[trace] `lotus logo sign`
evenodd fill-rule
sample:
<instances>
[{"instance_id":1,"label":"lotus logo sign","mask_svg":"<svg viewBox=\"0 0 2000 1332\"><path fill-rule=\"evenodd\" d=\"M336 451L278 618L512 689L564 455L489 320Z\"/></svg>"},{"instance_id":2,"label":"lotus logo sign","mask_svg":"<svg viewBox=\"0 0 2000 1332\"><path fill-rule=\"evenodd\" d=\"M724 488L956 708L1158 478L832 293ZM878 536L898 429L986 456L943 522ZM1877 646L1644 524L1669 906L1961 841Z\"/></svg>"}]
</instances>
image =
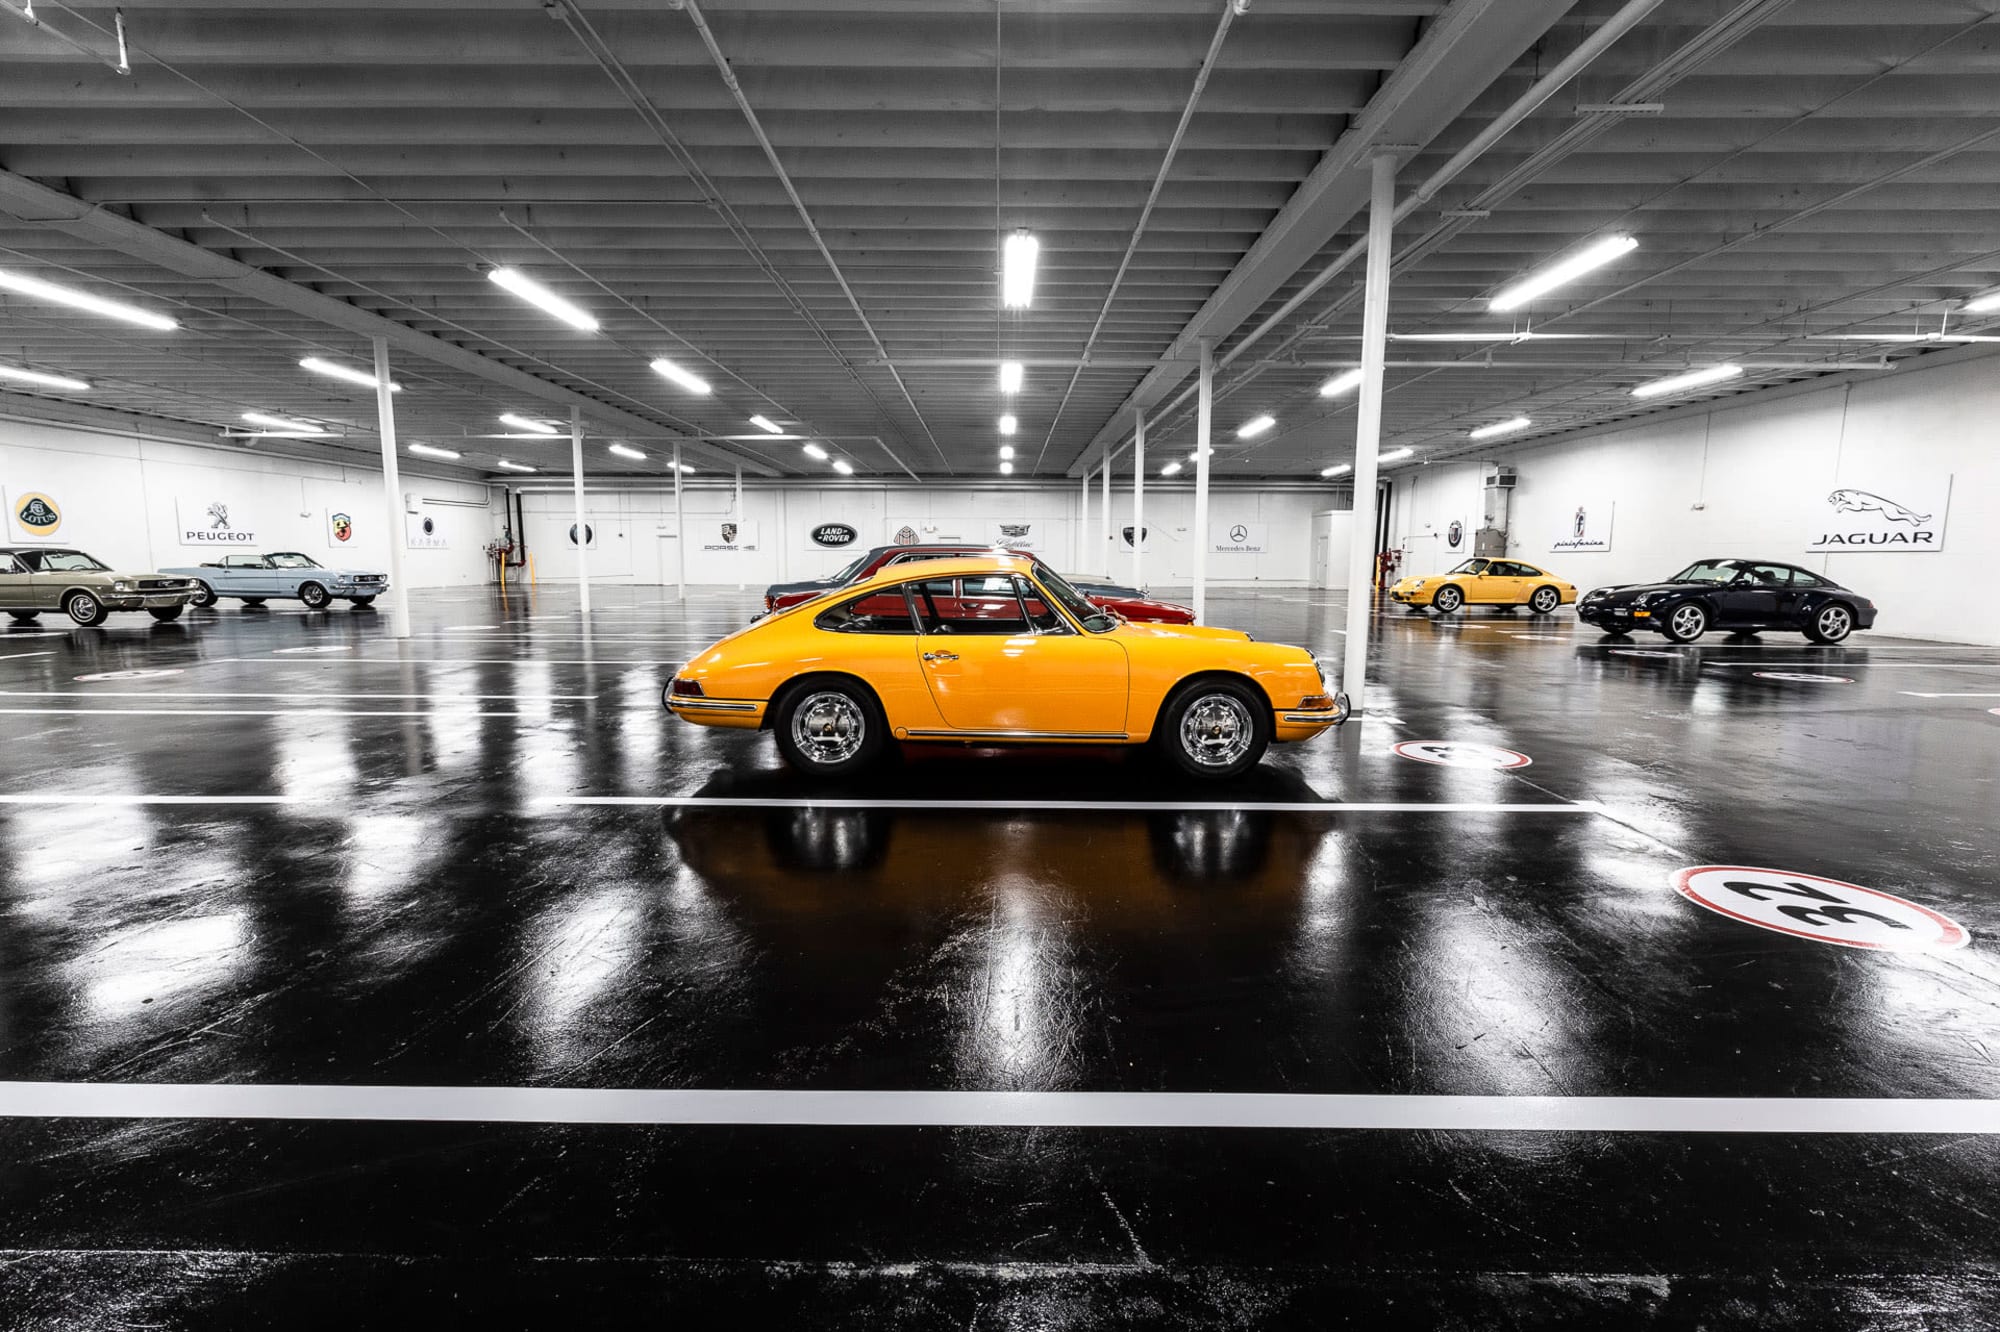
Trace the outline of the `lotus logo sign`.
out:
<instances>
[{"instance_id":1,"label":"lotus logo sign","mask_svg":"<svg viewBox=\"0 0 2000 1332\"><path fill-rule=\"evenodd\" d=\"M810 532L810 538L816 545L829 548L845 547L854 543L859 536L856 528L848 524L836 522L828 522L815 525Z\"/></svg>"},{"instance_id":2,"label":"lotus logo sign","mask_svg":"<svg viewBox=\"0 0 2000 1332\"><path fill-rule=\"evenodd\" d=\"M1926 495L1912 495L1919 485L1898 486L1901 499L1892 499L1863 488L1839 488L1826 495L1826 501L1835 516L1833 521L1815 527L1807 548L1812 551L1933 551L1942 549L1944 516L1950 493L1949 481Z\"/></svg>"},{"instance_id":3,"label":"lotus logo sign","mask_svg":"<svg viewBox=\"0 0 2000 1332\"><path fill-rule=\"evenodd\" d=\"M25 532L34 537L52 536L59 530L63 518L58 507L50 497L39 493L29 493L17 497L14 512L16 521Z\"/></svg>"}]
</instances>

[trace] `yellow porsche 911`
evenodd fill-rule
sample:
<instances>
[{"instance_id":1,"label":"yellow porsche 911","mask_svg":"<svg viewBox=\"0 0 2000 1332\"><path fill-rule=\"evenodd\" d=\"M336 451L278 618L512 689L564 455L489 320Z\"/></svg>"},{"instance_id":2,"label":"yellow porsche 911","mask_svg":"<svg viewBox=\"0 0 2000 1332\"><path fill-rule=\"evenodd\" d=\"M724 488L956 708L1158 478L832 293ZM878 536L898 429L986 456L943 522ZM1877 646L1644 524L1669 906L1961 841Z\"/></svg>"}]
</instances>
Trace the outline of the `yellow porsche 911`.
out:
<instances>
[{"instance_id":1,"label":"yellow porsche 911","mask_svg":"<svg viewBox=\"0 0 2000 1332\"><path fill-rule=\"evenodd\" d=\"M1575 586L1538 567L1516 560L1474 557L1442 575L1400 579L1390 590L1390 598L1415 610L1428 606L1442 614L1450 614L1467 605L1525 606L1537 614L1550 614L1562 605L1575 603L1578 594Z\"/></svg>"},{"instance_id":2,"label":"yellow porsche 911","mask_svg":"<svg viewBox=\"0 0 2000 1332\"><path fill-rule=\"evenodd\" d=\"M1257 764L1269 743L1308 740L1346 721L1349 701L1334 693L1314 656L1304 648L1254 641L1243 632L1203 626L1129 622L1100 608L1030 557L987 555L900 565L766 617L695 655L667 684L665 705L683 720L709 726L771 730L785 760L802 771L829 776L850 773L882 755L892 742L1033 743L1120 745L1151 743L1180 770L1201 777L1231 777Z\"/></svg>"}]
</instances>

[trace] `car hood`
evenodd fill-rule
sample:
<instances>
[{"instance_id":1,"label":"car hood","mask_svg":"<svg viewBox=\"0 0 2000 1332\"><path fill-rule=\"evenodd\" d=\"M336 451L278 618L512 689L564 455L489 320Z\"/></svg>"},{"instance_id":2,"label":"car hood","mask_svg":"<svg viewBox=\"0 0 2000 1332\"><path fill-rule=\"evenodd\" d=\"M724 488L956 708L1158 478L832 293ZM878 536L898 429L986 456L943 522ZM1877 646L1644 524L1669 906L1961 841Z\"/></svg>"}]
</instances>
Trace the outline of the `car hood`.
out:
<instances>
[{"instance_id":1,"label":"car hood","mask_svg":"<svg viewBox=\"0 0 2000 1332\"><path fill-rule=\"evenodd\" d=\"M1627 604L1643 596L1651 594L1667 594L1710 587L1710 584L1662 582L1653 584L1631 585L1622 585L1593 590L1589 597L1595 600L1611 604Z\"/></svg>"},{"instance_id":2,"label":"car hood","mask_svg":"<svg viewBox=\"0 0 2000 1332\"><path fill-rule=\"evenodd\" d=\"M1209 626L1127 621L1111 632L1123 638L1173 638L1239 642L1250 641L1250 635L1242 631Z\"/></svg>"}]
</instances>

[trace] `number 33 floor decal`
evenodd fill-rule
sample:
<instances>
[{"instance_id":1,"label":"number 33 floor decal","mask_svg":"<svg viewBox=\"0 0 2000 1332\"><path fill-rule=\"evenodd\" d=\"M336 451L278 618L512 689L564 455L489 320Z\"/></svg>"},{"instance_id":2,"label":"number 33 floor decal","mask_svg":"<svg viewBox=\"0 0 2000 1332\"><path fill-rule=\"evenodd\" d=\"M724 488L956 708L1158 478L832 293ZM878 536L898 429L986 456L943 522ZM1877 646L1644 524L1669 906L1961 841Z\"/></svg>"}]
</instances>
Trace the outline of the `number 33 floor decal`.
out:
<instances>
[{"instance_id":1,"label":"number 33 floor decal","mask_svg":"<svg viewBox=\"0 0 2000 1332\"><path fill-rule=\"evenodd\" d=\"M1940 913L1888 893L1837 880L1767 868L1736 866L1703 866L1680 869L1669 880L1683 896L1712 911L1750 925L1824 943L1857 948L1897 951L1942 951L1965 946L1970 936L1961 925Z\"/></svg>"}]
</instances>

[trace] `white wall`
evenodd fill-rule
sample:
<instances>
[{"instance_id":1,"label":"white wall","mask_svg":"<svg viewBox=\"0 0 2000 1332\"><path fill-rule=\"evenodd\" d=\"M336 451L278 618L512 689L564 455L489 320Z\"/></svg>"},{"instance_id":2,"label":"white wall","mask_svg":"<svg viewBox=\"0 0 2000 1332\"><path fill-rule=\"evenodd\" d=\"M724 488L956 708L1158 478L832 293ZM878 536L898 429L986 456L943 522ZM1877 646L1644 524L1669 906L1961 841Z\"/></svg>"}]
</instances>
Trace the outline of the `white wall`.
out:
<instances>
[{"instance_id":1,"label":"white wall","mask_svg":"<svg viewBox=\"0 0 2000 1332\"><path fill-rule=\"evenodd\" d=\"M85 550L116 568L140 570L194 565L221 557L217 549L183 545L179 539L181 507L200 517L210 503L225 503L232 529L254 532L257 541L243 550L297 549L325 563L387 569L388 548L380 472L330 462L322 463L73 427L0 420L0 485L6 492L5 541L22 542L27 535L12 519L18 496L32 492L52 497L62 514L62 526L42 544L63 544ZM405 574L411 586L432 587L484 582L489 576L484 546L493 537L497 508L488 508L486 486L412 475L405 470L402 489L433 517L448 544L444 549L407 549ZM351 541L338 545L328 536L329 511L349 514L355 527Z\"/></svg>"},{"instance_id":2,"label":"white wall","mask_svg":"<svg viewBox=\"0 0 2000 1332\"><path fill-rule=\"evenodd\" d=\"M2000 558L2000 358L1984 357L1894 371L1817 391L1683 415L1548 446L1493 454L1518 469L1508 552L1551 569L1583 588L1660 579L1699 557L1762 557L1811 567L1871 598L1880 608L1877 632L2000 645L2000 613L1984 594ZM1393 470L1392 539L1406 548L1406 571L1424 573L1468 554L1481 509L1481 462ZM1953 479L1941 551L1872 551L1808 554L1805 546L1835 518L1826 498L1837 487L1860 487L1895 497L1898 485L1913 489L1947 474ZM1603 553L1553 552L1553 542L1568 531L1578 506L1615 506L1611 548ZM1437 537L1455 517L1467 523L1464 549L1447 558Z\"/></svg>"},{"instance_id":3,"label":"white wall","mask_svg":"<svg viewBox=\"0 0 2000 1332\"><path fill-rule=\"evenodd\" d=\"M743 515L735 515L732 489L699 479L684 489L689 530L688 579L693 584L765 583L824 575L869 546L890 542L907 525L924 540L1026 541L1060 570L1130 578L1133 561L1117 535L1133 521L1128 477L1112 497L1112 551L1103 550L1101 488L1092 487L1088 530L1078 533L1081 483L1002 488L860 484L747 489ZM1209 579L1218 584L1304 584L1310 577L1312 514L1328 507L1331 491L1216 491L1210 495L1211 524L1262 525L1265 552L1211 554ZM589 491L587 511L594 538L590 559L591 577L647 583L673 582L673 497L670 489ZM1148 585L1186 586L1193 575L1192 491L1186 487L1147 488L1144 523L1150 534L1142 576ZM573 503L568 490L541 486L523 491L527 535L538 579L573 580ZM825 522L849 523L859 534L853 547L833 551L813 544L810 531ZM735 520L758 538L756 551L715 550L723 520ZM1001 524L1029 529L1025 537L1002 534Z\"/></svg>"}]
</instances>

